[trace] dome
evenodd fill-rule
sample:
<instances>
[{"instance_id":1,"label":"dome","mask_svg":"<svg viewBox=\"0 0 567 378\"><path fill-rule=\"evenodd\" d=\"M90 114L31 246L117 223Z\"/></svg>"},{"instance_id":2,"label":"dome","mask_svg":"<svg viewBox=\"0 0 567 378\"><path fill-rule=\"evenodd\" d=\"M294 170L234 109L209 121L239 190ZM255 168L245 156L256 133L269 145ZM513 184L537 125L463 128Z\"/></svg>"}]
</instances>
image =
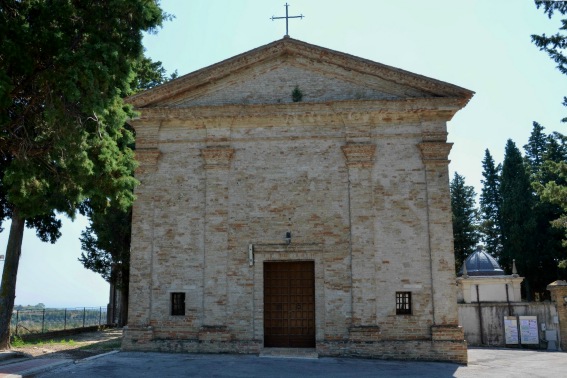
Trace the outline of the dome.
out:
<instances>
[{"instance_id":1,"label":"dome","mask_svg":"<svg viewBox=\"0 0 567 378\"><path fill-rule=\"evenodd\" d=\"M468 256L463 265L464 267L466 264L466 268L468 276L497 276L506 275L502 269L493 257L488 253L481 250L478 250L469 256ZM463 276L463 269L462 267L457 276Z\"/></svg>"}]
</instances>

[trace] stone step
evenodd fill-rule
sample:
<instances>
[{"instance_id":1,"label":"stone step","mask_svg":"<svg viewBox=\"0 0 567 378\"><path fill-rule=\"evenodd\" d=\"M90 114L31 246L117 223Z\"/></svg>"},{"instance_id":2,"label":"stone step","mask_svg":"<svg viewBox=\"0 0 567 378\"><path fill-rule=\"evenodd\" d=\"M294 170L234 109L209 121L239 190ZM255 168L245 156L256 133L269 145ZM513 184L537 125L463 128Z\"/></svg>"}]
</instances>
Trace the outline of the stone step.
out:
<instances>
[{"instance_id":1,"label":"stone step","mask_svg":"<svg viewBox=\"0 0 567 378\"><path fill-rule=\"evenodd\" d=\"M283 358L308 359L318 359L318 354L315 348L264 348L259 355L260 357Z\"/></svg>"}]
</instances>

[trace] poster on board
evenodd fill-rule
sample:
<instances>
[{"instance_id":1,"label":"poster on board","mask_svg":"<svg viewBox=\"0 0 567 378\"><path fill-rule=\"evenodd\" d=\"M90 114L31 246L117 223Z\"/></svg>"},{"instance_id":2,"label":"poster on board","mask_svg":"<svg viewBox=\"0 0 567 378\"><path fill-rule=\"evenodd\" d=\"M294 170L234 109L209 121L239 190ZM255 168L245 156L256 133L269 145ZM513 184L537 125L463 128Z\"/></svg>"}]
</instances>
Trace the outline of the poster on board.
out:
<instances>
[{"instance_id":1,"label":"poster on board","mask_svg":"<svg viewBox=\"0 0 567 378\"><path fill-rule=\"evenodd\" d=\"M509 345L514 344L519 344L518 326L517 321L517 316L505 316L504 319L505 341L505 344Z\"/></svg>"},{"instance_id":2,"label":"poster on board","mask_svg":"<svg viewBox=\"0 0 567 378\"><path fill-rule=\"evenodd\" d=\"M539 338L538 329L537 316L520 316L519 319L520 332L520 336L521 344L539 344Z\"/></svg>"}]
</instances>

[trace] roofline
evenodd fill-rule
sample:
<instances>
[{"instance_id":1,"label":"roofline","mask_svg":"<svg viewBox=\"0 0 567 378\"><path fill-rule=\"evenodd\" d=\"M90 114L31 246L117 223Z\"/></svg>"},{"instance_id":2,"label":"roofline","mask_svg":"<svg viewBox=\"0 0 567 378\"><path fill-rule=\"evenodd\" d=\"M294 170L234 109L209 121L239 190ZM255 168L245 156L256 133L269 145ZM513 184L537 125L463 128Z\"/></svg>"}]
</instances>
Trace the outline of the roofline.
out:
<instances>
[{"instance_id":1,"label":"roofline","mask_svg":"<svg viewBox=\"0 0 567 378\"><path fill-rule=\"evenodd\" d=\"M359 57L304 42L286 36L281 39L237 55L219 62L192 72L163 84L129 97L124 101L138 108L146 107L161 101L177 96L182 93L205 84L217 81L235 72L262 61L286 54L296 54L313 57L323 62L328 63L366 74L373 75L398 84L411 86L429 92L440 97L455 97L469 100L474 95L473 91L445 82Z\"/></svg>"}]
</instances>

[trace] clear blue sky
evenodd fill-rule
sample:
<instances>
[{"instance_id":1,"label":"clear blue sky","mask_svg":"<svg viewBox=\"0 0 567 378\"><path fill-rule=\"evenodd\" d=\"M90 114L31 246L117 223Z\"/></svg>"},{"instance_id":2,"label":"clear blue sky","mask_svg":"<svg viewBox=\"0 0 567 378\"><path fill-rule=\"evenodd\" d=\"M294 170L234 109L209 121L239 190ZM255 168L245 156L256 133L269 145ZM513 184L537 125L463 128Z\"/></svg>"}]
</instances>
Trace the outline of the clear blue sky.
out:
<instances>
[{"instance_id":1,"label":"clear blue sky","mask_svg":"<svg viewBox=\"0 0 567 378\"><path fill-rule=\"evenodd\" d=\"M550 59L531 44L530 35L536 33L555 33L560 25L559 18L550 20L528 0L485 0L465 1L443 0L351 0L347 2L330 0L288 0L290 15L304 14L305 18L290 20L290 36L306 42L368 59L461 86L477 92L472 101L449 122L449 141L454 142L450 169L464 175L467 183L480 191L481 163L485 149L489 148L497 162L502 162L505 142L511 137L520 148L526 143L534 120L539 122L549 131L567 132L559 120L567 113L561 104L563 96L567 94L567 77L560 74ZM162 61L169 73L176 70L182 75L281 38L285 33L285 22L281 20L271 21L269 17L285 15L284 0L162 0L162 8L176 17L154 35L146 36L144 43L151 58ZM53 246L39 242L30 230L26 230L18 279L16 303L25 305L42 302L49 306L98 306L107 304L108 286L99 276L84 269L77 259L80 254L79 233L86 225L84 218L73 222L65 222L62 239ZM7 234L6 230L0 236L0 248L5 249Z\"/></svg>"}]
</instances>

